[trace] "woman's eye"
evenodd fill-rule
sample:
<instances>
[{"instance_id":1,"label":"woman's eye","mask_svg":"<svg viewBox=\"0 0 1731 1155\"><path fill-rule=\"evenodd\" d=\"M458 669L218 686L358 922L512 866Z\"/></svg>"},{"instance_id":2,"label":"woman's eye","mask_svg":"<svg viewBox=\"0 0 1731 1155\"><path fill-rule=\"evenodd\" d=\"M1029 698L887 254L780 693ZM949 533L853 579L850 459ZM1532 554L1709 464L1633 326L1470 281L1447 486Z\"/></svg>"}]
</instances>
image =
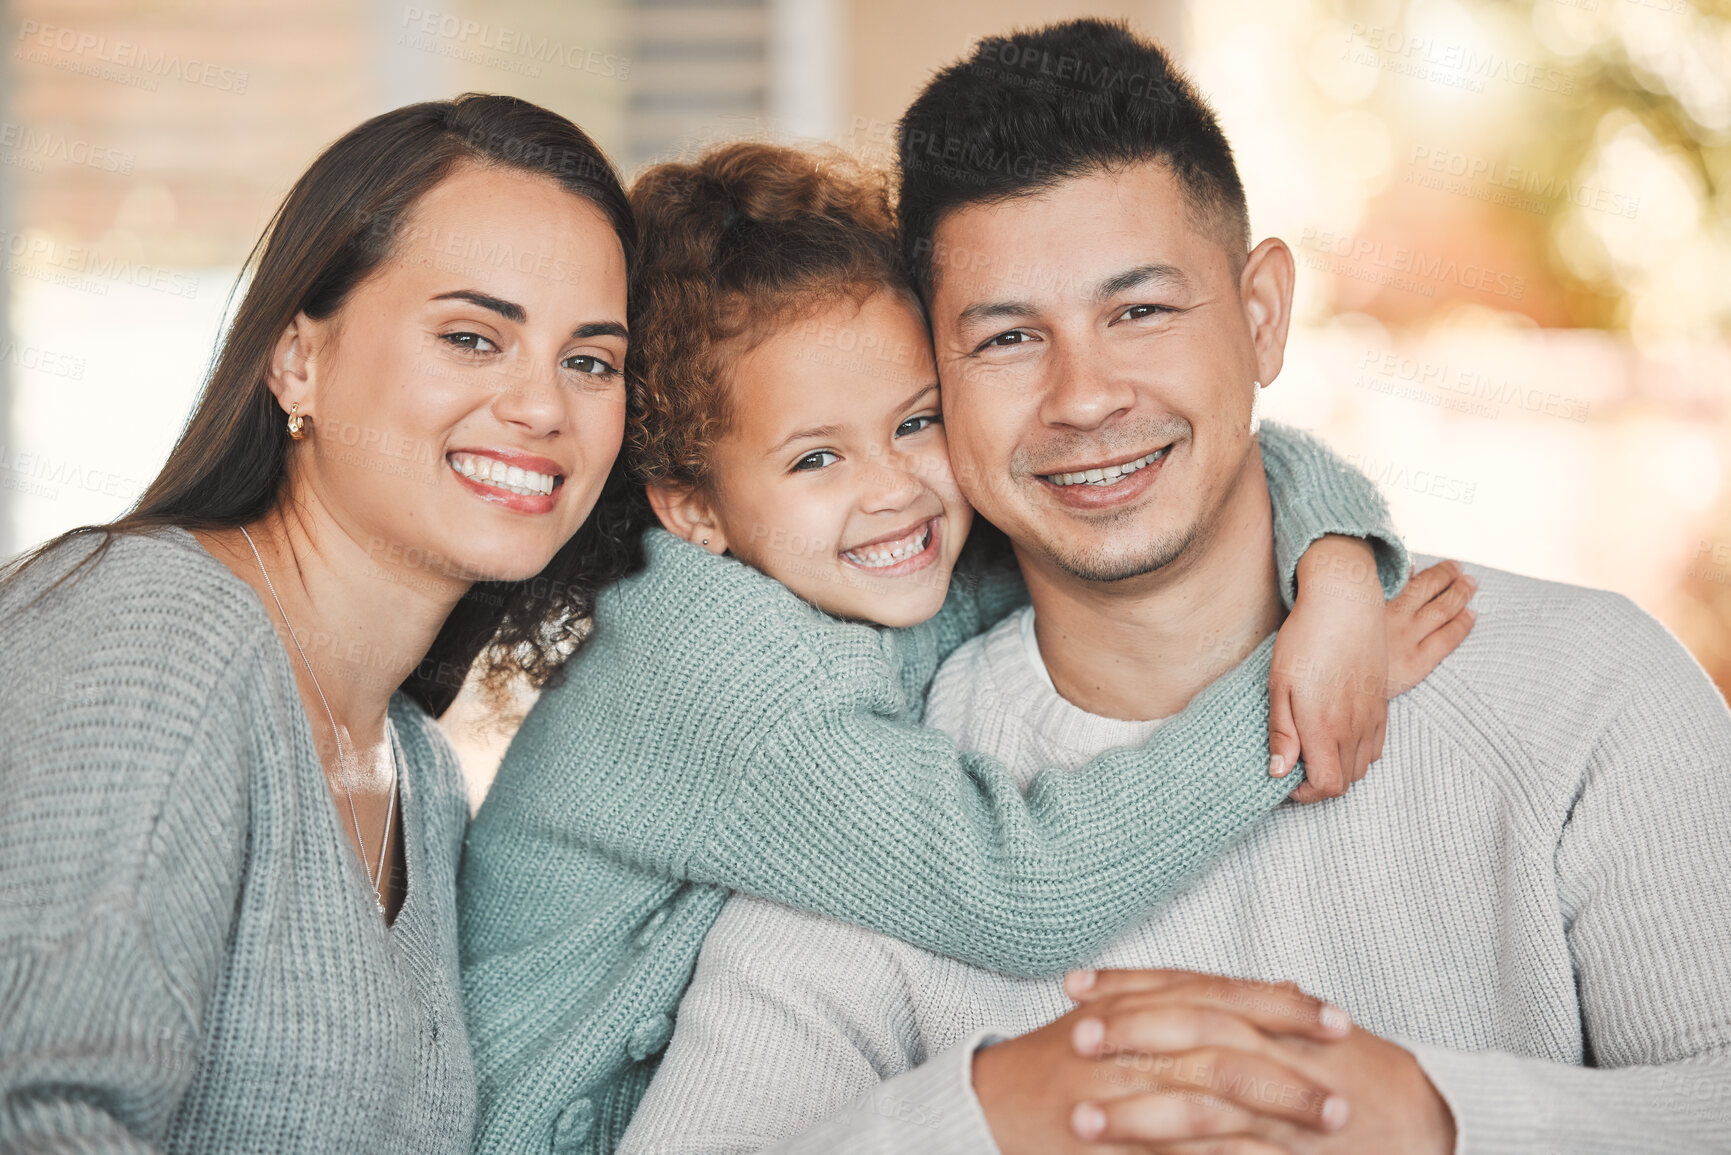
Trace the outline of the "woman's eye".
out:
<instances>
[{"instance_id":1,"label":"woman's eye","mask_svg":"<svg viewBox=\"0 0 1731 1155\"><path fill-rule=\"evenodd\" d=\"M896 436L900 437L917 433L933 425L940 423L940 418L936 415L920 415L906 420L899 425L896 431Z\"/></svg>"},{"instance_id":2,"label":"woman's eye","mask_svg":"<svg viewBox=\"0 0 1731 1155\"><path fill-rule=\"evenodd\" d=\"M1155 314L1171 312L1170 308L1166 306L1142 304L1129 307L1119 314L1117 320L1132 320L1141 319Z\"/></svg>"},{"instance_id":3,"label":"woman's eye","mask_svg":"<svg viewBox=\"0 0 1731 1155\"><path fill-rule=\"evenodd\" d=\"M489 339L479 334L471 332L455 332L441 335L442 340L456 347L469 352L481 352L498 351L498 346Z\"/></svg>"},{"instance_id":4,"label":"woman's eye","mask_svg":"<svg viewBox=\"0 0 1731 1155\"><path fill-rule=\"evenodd\" d=\"M821 450L807 454L794 463L792 471L809 471L823 468L839 459L839 455L831 451Z\"/></svg>"},{"instance_id":5,"label":"woman's eye","mask_svg":"<svg viewBox=\"0 0 1731 1155\"><path fill-rule=\"evenodd\" d=\"M576 355L567 358L561 363L563 367L586 375L599 376L612 376L620 371L609 362L599 357L591 355Z\"/></svg>"}]
</instances>

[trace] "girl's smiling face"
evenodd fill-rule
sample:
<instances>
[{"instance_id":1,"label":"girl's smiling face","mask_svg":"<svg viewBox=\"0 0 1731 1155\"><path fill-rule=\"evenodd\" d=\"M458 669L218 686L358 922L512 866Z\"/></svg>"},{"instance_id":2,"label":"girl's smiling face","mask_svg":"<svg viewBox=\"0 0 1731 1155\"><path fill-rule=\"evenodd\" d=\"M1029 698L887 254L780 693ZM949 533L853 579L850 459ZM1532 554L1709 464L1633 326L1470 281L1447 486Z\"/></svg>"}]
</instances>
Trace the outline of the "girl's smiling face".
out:
<instances>
[{"instance_id":1,"label":"girl's smiling face","mask_svg":"<svg viewBox=\"0 0 1731 1155\"><path fill-rule=\"evenodd\" d=\"M913 306L894 291L880 290L859 302L844 299L805 320L786 325L739 357L731 367L728 428L712 449L712 485L699 492L652 484L648 494L664 526L685 539L749 563L832 615L901 627L927 620L941 607L972 517L951 472L941 420L937 379L925 323Z\"/></svg>"}]
</instances>

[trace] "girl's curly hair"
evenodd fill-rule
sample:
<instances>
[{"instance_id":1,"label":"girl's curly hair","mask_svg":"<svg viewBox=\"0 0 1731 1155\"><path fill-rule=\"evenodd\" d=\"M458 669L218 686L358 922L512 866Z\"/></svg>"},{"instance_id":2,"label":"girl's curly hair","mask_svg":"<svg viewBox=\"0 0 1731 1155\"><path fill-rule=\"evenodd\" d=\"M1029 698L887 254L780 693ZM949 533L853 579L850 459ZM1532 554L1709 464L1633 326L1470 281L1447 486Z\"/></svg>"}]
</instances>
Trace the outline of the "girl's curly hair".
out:
<instances>
[{"instance_id":1,"label":"girl's curly hair","mask_svg":"<svg viewBox=\"0 0 1731 1155\"><path fill-rule=\"evenodd\" d=\"M710 488L712 447L730 424L730 369L738 357L784 325L804 319L843 299L862 301L883 288L899 293L919 309L899 266L887 179L837 151L816 152L749 141L716 147L692 162L662 163L642 173L629 193L642 240L630 292L632 338L626 364L632 386L626 445L642 528L656 524L641 494L644 483L659 482L697 489Z\"/></svg>"}]
</instances>

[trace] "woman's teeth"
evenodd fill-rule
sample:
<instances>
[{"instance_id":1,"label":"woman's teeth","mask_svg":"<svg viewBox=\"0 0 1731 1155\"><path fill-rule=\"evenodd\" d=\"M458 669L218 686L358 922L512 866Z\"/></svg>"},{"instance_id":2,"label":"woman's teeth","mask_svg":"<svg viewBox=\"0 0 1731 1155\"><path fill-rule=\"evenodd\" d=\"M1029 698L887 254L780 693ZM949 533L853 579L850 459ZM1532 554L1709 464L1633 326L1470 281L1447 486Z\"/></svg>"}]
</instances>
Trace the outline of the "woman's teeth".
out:
<instances>
[{"instance_id":1,"label":"woman's teeth","mask_svg":"<svg viewBox=\"0 0 1731 1155\"><path fill-rule=\"evenodd\" d=\"M493 458L463 453L448 454L448 462L453 470L470 479L520 495L529 496L541 496L552 494L557 478L514 466Z\"/></svg>"},{"instance_id":2,"label":"woman's teeth","mask_svg":"<svg viewBox=\"0 0 1731 1155\"><path fill-rule=\"evenodd\" d=\"M906 537L897 541L867 546L845 552L843 557L863 568L883 568L894 565L920 553L929 545L932 527L929 521Z\"/></svg>"},{"instance_id":3,"label":"woman's teeth","mask_svg":"<svg viewBox=\"0 0 1731 1155\"><path fill-rule=\"evenodd\" d=\"M1108 485L1162 458L1169 450L1169 446L1127 463L1082 471L1049 475L1045 479L1056 486L1066 486L1082 484Z\"/></svg>"}]
</instances>

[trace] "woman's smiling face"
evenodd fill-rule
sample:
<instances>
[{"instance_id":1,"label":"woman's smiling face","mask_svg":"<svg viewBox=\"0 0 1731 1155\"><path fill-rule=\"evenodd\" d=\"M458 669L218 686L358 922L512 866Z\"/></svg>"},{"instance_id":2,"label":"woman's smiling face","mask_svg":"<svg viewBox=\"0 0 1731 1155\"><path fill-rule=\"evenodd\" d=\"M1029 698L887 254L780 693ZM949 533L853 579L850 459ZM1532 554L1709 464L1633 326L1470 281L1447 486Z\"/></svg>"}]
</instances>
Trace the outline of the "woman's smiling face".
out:
<instances>
[{"instance_id":1,"label":"woman's smiling face","mask_svg":"<svg viewBox=\"0 0 1731 1155\"><path fill-rule=\"evenodd\" d=\"M702 494L650 493L669 529L716 552L727 550L831 614L901 627L926 620L940 609L972 516L950 472L928 331L915 308L895 292L877 291L859 303L845 299L805 320L786 325L739 357L730 368L729 428L713 448L711 488ZM678 502L691 516L669 511Z\"/></svg>"},{"instance_id":2,"label":"woman's smiling face","mask_svg":"<svg viewBox=\"0 0 1731 1155\"><path fill-rule=\"evenodd\" d=\"M456 580L517 580L538 573L590 514L623 437L626 270L620 241L599 209L547 178L503 168L463 165L425 195L399 230L391 256L324 321L299 317L284 338L271 383L285 409L294 400L312 417L312 437L296 445L290 466L291 495L318 501L382 566L428 568Z\"/></svg>"}]
</instances>

